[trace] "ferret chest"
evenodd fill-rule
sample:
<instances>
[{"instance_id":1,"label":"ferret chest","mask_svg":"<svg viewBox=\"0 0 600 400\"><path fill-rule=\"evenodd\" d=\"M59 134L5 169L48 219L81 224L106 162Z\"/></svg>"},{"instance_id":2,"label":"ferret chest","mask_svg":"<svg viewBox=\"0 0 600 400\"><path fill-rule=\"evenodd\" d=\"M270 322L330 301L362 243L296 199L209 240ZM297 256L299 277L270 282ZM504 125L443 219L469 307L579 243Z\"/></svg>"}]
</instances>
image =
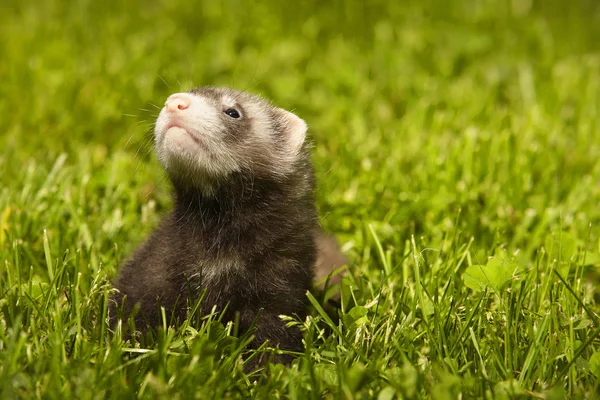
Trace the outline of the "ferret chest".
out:
<instances>
[{"instance_id":1,"label":"ferret chest","mask_svg":"<svg viewBox=\"0 0 600 400\"><path fill-rule=\"evenodd\" d=\"M205 286L213 284L224 279L234 279L243 272L244 264L243 266L244 261L236 255L230 254L201 260L196 267L200 277L201 277L202 286Z\"/></svg>"}]
</instances>

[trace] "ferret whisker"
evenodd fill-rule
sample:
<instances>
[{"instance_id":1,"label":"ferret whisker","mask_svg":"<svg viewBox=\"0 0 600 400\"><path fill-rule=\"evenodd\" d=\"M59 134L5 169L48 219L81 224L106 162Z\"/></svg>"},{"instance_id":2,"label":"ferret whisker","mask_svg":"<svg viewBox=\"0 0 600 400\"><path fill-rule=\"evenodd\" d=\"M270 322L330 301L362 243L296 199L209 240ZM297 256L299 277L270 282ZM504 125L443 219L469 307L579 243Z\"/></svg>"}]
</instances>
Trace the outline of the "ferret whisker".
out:
<instances>
[{"instance_id":1,"label":"ferret whisker","mask_svg":"<svg viewBox=\"0 0 600 400\"><path fill-rule=\"evenodd\" d=\"M246 85L243 90L244 92L247 91L250 87L256 75L256 74L258 67L258 59L257 57L254 69L249 81Z\"/></svg>"},{"instance_id":2,"label":"ferret whisker","mask_svg":"<svg viewBox=\"0 0 600 400\"><path fill-rule=\"evenodd\" d=\"M166 81L161 75L158 75L159 79L166 85L166 87L170 89L171 88L169 84Z\"/></svg>"},{"instance_id":3,"label":"ferret whisker","mask_svg":"<svg viewBox=\"0 0 600 400\"><path fill-rule=\"evenodd\" d=\"M138 146L138 149L142 149L147 152L152 150L153 140L145 135L141 138L141 139Z\"/></svg>"},{"instance_id":4,"label":"ferret whisker","mask_svg":"<svg viewBox=\"0 0 600 400\"><path fill-rule=\"evenodd\" d=\"M134 158L141 158L139 157L140 155L140 150L141 150L143 146L138 146L136 150L136 153L134 154Z\"/></svg>"},{"instance_id":5,"label":"ferret whisker","mask_svg":"<svg viewBox=\"0 0 600 400\"><path fill-rule=\"evenodd\" d=\"M138 133L137 132L133 132L128 138L124 146L124 150L125 148L126 150L129 145L134 136Z\"/></svg>"},{"instance_id":6,"label":"ferret whisker","mask_svg":"<svg viewBox=\"0 0 600 400\"><path fill-rule=\"evenodd\" d=\"M136 165L137 164L132 175L133 176L137 175L143 163L141 159L139 158L138 157Z\"/></svg>"}]
</instances>

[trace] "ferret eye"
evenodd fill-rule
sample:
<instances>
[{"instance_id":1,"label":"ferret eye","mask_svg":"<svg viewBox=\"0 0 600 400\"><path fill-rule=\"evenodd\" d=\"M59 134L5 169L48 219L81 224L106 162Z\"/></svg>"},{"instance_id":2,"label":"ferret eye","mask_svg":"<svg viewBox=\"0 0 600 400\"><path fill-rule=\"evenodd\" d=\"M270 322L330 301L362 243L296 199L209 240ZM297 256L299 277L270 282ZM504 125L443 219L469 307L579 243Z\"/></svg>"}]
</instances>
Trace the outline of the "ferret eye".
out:
<instances>
[{"instance_id":1,"label":"ferret eye","mask_svg":"<svg viewBox=\"0 0 600 400\"><path fill-rule=\"evenodd\" d=\"M224 111L224 113L231 117L232 118L240 118L240 116L239 112L235 109L231 108Z\"/></svg>"}]
</instances>

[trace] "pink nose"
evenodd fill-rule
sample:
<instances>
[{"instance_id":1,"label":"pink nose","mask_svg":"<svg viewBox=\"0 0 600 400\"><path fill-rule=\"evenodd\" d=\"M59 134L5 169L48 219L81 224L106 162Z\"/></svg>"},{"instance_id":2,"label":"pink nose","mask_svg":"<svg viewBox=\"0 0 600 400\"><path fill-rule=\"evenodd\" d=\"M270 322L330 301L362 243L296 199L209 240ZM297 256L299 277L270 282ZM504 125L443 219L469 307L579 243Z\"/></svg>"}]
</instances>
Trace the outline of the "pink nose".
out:
<instances>
[{"instance_id":1,"label":"pink nose","mask_svg":"<svg viewBox=\"0 0 600 400\"><path fill-rule=\"evenodd\" d=\"M191 104L191 98L189 95L182 93L177 93L172 95L166 100L165 107L167 111L171 112L175 112L184 110L188 108Z\"/></svg>"}]
</instances>

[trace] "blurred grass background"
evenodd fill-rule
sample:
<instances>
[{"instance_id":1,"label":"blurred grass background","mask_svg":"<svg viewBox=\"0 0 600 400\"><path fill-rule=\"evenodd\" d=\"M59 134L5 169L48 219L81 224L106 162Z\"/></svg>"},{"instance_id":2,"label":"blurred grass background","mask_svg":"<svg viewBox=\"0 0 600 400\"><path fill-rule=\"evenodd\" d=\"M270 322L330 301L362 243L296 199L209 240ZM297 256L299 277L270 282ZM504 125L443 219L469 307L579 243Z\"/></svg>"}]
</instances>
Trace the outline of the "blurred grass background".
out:
<instances>
[{"instance_id":1,"label":"blurred grass background","mask_svg":"<svg viewBox=\"0 0 600 400\"><path fill-rule=\"evenodd\" d=\"M167 95L201 85L229 86L258 93L301 116L309 124L318 181L318 203L326 229L336 233L352 261L357 293L353 302L367 304L380 293L423 289L430 297L469 265L486 264L489 256L507 258L530 272L556 255L580 299L595 310L595 274L568 257L600 252L600 139L598 112L600 105L600 5L595 0L557 1L344 1L287 3L274 1L151 2L29 1L0 3L0 259L4 260L0 284L3 299L1 347L11 349L3 360L15 365L1 369L13 389L21 384L13 373L21 366L39 382L37 392L23 382L23 393L44 396L54 383L62 390L77 370L69 356L56 365L63 375L52 369L40 337L61 330L50 322L38 332L28 323L12 337L6 331L16 321L60 315L89 333L73 341L89 341L89 353L78 360L90 368L99 353L103 285L115 274L119 263L150 230L169 207L169 186L152 153L151 127ZM565 394L592 393L600 367L590 363L596 341L585 346L584 365L566 375ZM499 344L505 364L497 376L460 390L481 397L499 381L521 378L517 364L529 357L526 350L507 361L506 348ZM574 361L573 348L591 336L596 326L593 322L577 335L564 324L566 342L557 339L565 353L547 354L539 363ZM55 311L36 310L23 291L28 281L36 285L60 304ZM542 391L561 369L553 367L518 381L522 390ZM562 299L563 287L545 300L574 314L586 311L576 302ZM412 254L418 248L440 251L439 258L419 252L422 283L416 285ZM480 374L482 361L465 361L453 374L460 377ZM366 398L373 396L392 378L372 378L373 385L354 388ZM60 290L68 288L94 300L92 305L59 298ZM426 394L434 385L425 378L428 369L422 366L414 394ZM551 273L514 293L525 293L533 287L560 284ZM417 365L430 350L427 340L405 359ZM27 356L12 341L16 336L38 344ZM398 359L388 354L372 365L380 372ZM80 345L61 336L56 343L66 353ZM470 299L469 290L458 282L456 298ZM549 248L555 239L572 253ZM406 307L424 307L416 296ZM169 383L166 376L164 390L186 387ZM83 377L82 387L101 380ZM437 353L429 357L433 364L445 358ZM292 393L282 384L280 393ZM58 281L56 271L67 274Z\"/></svg>"}]
</instances>

